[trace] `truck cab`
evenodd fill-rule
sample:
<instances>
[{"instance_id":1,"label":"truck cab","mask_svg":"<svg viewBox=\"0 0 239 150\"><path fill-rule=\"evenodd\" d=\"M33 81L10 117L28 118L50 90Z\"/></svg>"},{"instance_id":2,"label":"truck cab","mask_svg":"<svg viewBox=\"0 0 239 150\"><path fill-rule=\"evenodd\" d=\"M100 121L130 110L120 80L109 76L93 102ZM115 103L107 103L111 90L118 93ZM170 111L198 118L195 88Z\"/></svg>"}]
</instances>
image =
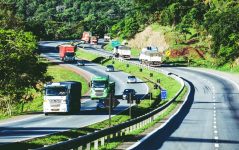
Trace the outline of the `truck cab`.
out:
<instances>
[{"instance_id":1,"label":"truck cab","mask_svg":"<svg viewBox=\"0 0 239 150\"><path fill-rule=\"evenodd\" d=\"M107 108L108 108L110 103L109 100L113 100L112 101L111 105L115 107L119 104L118 100L116 99L115 98L115 82L110 82L109 77L110 76L95 76L97 77L93 77L90 83L91 87L91 92L90 96L92 100L99 100L99 101L97 105L97 109L100 108L100 109Z\"/></svg>"},{"instance_id":2,"label":"truck cab","mask_svg":"<svg viewBox=\"0 0 239 150\"><path fill-rule=\"evenodd\" d=\"M112 84L114 83L109 81L109 76L95 76L97 77L93 77L90 83L91 85L91 99L94 100L94 99L107 98L112 89Z\"/></svg>"},{"instance_id":3,"label":"truck cab","mask_svg":"<svg viewBox=\"0 0 239 150\"><path fill-rule=\"evenodd\" d=\"M77 112L80 110L81 104L80 100L81 98L81 82L67 81L66 82L62 82L50 83L44 85L44 94L43 111L45 114L46 115L49 113L66 113Z\"/></svg>"},{"instance_id":4,"label":"truck cab","mask_svg":"<svg viewBox=\"0 0 239 150\"><path fill-rule=\"evenodd\" d=\"M59 55L61 60L65 62L67 61L68 62L74 62L75 60L75 53L76 47L72 45L60 45L59 48Z\"/></svg>"}]
</instances>

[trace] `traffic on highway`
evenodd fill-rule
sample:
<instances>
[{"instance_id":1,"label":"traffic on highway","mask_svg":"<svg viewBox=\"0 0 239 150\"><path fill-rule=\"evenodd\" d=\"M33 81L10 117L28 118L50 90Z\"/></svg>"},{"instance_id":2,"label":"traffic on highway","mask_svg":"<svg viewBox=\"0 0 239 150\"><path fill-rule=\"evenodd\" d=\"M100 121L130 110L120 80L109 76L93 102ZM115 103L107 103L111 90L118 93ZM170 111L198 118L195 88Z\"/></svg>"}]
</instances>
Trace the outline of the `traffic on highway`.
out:
<instances>
[{"instance_id":1,"label":"traffic on highway","mask_svg":"<svg viewBox=\"0 0 239 150\"><path fill-rule=\"evenodd\" d=\"M106 57L118 59L123 59L127 62L148 67L168 75L173 75L182 77L184 82L189 90L188 97L184 96L187 103L186 110L179 111L177 119L171 118L161 126L155 129L144 138L129 144L128 149L175 149L176 146L179 149L217 149L237 149L239 145L238 113L239 109L238 94L239 88L238 84L231 80L214 73L200 69L172 67L162 64L162 60L163 54L158 51L157 47L148 47L144 48L137 59L131 59L130 48L117 45L114 51L108 52L101 48L102 43L109 40L98 39L97 36L91 39L89 33L85 32L83 35L84 42L78 40L75 45L68 41L43 41L39 42L39 47L41 52L41 56L58 63L64 63L64 65L75 70L79 70L86 72L90 75L90 80L89 84L90 90L86 99L81 94L82 86L80 82L72 81L52 82L44 85L43 114L34 115L30 117L22 118L18 120L0 123L0 141L2 145L30 139L89 125L108 119L110 110L113 116L114 116L127 109L131 109L131 99L137 100L132 105L139 104L149 92L149 88L147 84L135 76L119 71L111 64L105 67L76 57L76 52L79 47L85 51Z\"/></svg>"}]
</instances>

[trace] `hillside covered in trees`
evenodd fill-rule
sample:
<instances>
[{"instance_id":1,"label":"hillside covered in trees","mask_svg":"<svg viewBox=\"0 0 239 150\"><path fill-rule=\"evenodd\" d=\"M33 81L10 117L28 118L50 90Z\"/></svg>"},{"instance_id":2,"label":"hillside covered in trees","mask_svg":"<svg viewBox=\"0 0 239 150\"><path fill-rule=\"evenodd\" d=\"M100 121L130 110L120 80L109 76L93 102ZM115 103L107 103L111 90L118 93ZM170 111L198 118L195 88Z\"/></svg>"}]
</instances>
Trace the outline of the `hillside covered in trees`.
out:
<instances>
[{"instance_id":1,"label":"hillside covered in trees","mask_svg":"<svg viewBox=\"0 0 239 150\"><path fill-rule=\"evenodd\" d=\"M101 36L105 33L111 33L112 37L117 37L129 39L133 37L137 33L144 30L149 24L157 23L163 26L168 26L178 33L185 36L185 40L180 42L183 44L194 41L206 41L210 45L203 49L210 49L210 53L212 57L220 58L217 64L219 65L236 60L239 56L239 8L239 4L237 0L155 0L107 0L59 0L55 1L47 0L2 0L0 15L1 22L0 27L6 29L10 28L21 29L27 31L31 31L40 40L69 39L79 39L84 31L90 31Z\"/></svg>"}]
</instances>

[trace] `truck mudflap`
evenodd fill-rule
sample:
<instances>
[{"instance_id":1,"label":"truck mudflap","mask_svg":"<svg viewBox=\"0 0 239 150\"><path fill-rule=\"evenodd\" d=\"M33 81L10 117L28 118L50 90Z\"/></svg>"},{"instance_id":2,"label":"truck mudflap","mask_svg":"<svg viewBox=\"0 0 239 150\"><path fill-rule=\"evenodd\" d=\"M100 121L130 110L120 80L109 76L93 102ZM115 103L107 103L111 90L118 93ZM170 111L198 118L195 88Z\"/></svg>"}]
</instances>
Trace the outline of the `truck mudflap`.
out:
<instances>
[{"instance_id":1,"label":"truck mudflap","mask_svg":"<svg viewBox=\"0 0 239 150\"><path fill-rule=\"evenodd\" d=\"M97 105L97 109L99 110L104 109L109 109L110 105L110 99L100 99ZM113 98L111 104L111 108L113 109L119 105L121 103L117 100L119 99Z\"/></svg>"}]
</instances>

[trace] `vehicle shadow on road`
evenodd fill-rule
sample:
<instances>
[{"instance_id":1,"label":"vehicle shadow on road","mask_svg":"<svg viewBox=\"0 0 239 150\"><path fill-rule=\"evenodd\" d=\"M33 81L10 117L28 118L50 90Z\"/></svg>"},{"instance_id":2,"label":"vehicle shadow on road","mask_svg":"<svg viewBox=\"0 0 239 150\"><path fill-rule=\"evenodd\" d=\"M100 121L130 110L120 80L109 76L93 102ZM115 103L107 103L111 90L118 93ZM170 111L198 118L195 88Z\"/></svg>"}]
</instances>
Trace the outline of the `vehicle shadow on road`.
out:
<instances>
[{"instance_id":1,"label":"vehicle shadow on road","mask_svg":"<svg viewBox=\"0 0 239 150\"><path fill-rule=\"evenodd\" d=\"M150 146L150 149L157 149L161 148L164 142L170 139L170 137L174 132L175 130L179 128L184 119L187 115L188 114L192 104L193 104L195 93L195 88L193 84L189 81L185 79L184 79L189 85L191 89L187 101L180 111L179 112L179 113L174 116L165 126L160 129L154 134L147 139L134 149L148 149Z\"/></svg>"}]
</instances>

